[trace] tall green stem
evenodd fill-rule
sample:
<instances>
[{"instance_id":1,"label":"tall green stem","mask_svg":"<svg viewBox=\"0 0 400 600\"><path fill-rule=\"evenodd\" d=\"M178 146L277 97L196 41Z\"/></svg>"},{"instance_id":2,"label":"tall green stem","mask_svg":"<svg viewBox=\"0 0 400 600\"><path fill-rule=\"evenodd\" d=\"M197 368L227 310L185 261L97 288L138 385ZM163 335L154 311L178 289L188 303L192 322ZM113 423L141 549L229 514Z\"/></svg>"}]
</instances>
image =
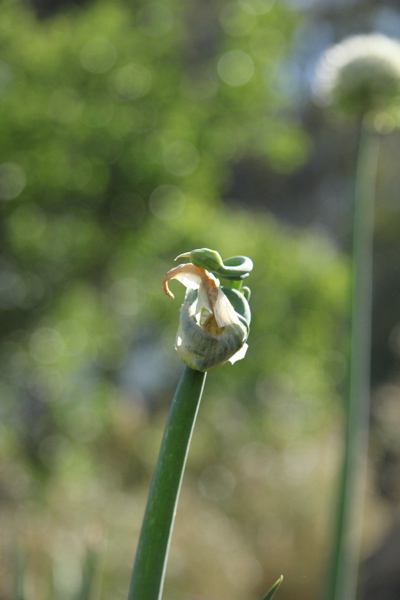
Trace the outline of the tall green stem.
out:
<instances>
[{"instance_id":1,"label":"tall green stem","mask_svg":"<svg viewBox=\"0 0 400 600\"><path fill-rule=\"evenodd\" d=\"M352 280L351 301L351 335L349 356L344 451L338 494L337 516L334 523L335 529L327 579L323 600L355 600L361 531L361 516L363 508L363 495L367 454L370 384L370 368L372 285L372 251L374 202L376 173L379 145L379 137L361 125L353 214Z\"/></svg>"},{"instance_id":2,"label":"tall green stem","mask_svg":"<svg viewBox=\"0 0 400 600\"><path fill-rule=\"evenodd\" d=\"M150 489L129 590L128 600L160 600L161 598L169 546L180 489L190 442L205 382L206 374L192 369L186 366L183 372L171 406Z\"/></svg>"}]
</instances>

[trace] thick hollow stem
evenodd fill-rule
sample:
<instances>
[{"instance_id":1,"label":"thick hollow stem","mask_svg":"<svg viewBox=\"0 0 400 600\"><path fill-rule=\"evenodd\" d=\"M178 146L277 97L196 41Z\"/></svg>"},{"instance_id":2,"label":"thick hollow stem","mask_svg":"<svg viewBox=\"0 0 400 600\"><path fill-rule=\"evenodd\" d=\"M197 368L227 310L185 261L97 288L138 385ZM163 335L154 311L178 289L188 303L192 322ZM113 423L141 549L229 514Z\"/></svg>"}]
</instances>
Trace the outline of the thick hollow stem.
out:
<instances>
[{"instance_id":1,"label":"thick hollow stem","mask_svg":"<svg viewBox=\"0 0 400 600\"><path fill-rule=\"evenodd\" d=\"M362 127L360 140L353 213L352 283L351 300L351 333L348 372L347 401L345 417L344 452L339 485L337 511L327 581L323 596L324 600L354 600L356 589L364 490L367 453L370 387L370 352L372 289L372 247L375 181L379 144L379 136Z\"/></svg>"},{"instance_id":2,"label":"thick hollow stem","mask_svg":"<svg viewBox=\"0 0 400 600\"><path fill-rule=\"evenodd\" d=\"M177 388L170 410L161 445L157 462L150 489L138 545L135 563L131 579L128 600L160 600L161 598L169 546L180 489L190 442L207 374L185 367Z\"/></svg>"}]
</instances>

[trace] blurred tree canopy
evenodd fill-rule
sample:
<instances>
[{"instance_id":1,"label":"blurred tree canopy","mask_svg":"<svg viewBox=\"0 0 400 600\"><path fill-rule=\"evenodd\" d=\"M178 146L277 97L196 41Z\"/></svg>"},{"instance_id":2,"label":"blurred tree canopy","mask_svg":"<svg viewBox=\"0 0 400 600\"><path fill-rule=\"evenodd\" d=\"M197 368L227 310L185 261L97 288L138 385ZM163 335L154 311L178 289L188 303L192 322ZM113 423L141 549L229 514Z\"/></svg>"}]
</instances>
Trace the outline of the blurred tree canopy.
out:
<instances>
[{"instance_id":1,"label":"blurred tree canopy","mask_svg":"<svg viewBox=\"0 0 400 600\"><path fill-rule=\"evenodd\" d=\"M251 277L253 322L248 357L234 367L226 366L209 378L203 417L194 441L176 548L166 589L174 599L190 597L184 587L198 594L258 598L291 547L293 573L318 559L321 536L314 518L326 493L317 483L324 466L316 457L336 410L335 399L343 373L342 311L348 270L331 245L317 233L286 230L265 212L225 206L219 198L231 181L233 165L245 157L283 173L294 171L305 161L311 142L283 102L277 83L277 71L297 19L282 3L247 0L219 2L217 6L173 0L134 3L97 1L39 22L23 3L5 0L0 23L0 60L1 344L1 436L0 499L6 523L0 592L12 598L14 555L21 548L36 559L27 565L33 597L74 598L81 580L84 549L93 544L103 553L102 598L124 598L148 484L168 406L181 366L173 350L179 304L163 296L160 283L175 256L196 247L211 247L226 256L248 254L256 265ZM190 531L196 521L196 555L185 561ZM216 561L211 538L207 539L205 523L220 534ZM296 551L312 534L315 546L299 561ZM303 598L298 582L282 591L282 598ZM314 584L315 569L304 584L304 598ZM196 498L190 483L199 486L205 505ZM210 570L206 581L198 574ZM302 504L291 502L303 494Z\"/></svg>"}]
</instances>

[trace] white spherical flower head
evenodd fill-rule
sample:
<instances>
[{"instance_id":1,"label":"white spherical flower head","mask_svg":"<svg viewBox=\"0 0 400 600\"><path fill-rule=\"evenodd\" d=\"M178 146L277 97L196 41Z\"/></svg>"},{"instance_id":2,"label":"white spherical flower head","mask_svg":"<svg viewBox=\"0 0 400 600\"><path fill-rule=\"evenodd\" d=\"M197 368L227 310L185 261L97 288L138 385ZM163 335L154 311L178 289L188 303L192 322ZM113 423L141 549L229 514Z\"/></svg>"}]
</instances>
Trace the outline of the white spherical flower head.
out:
<instances>
[{"instance_id":1,"label":"white spherical flower head","mask_svg":"<svg viewBox=\"0 0 400 600\"><path fill-rule=\"evenodd\" d=\"M163 289L170 297L174 297L168 286L168 280L175 279L179 281L188 289L180 313L180 321L176 341L176 349L183 362L195 370L206 371L216 368L229 360L232 363L244 357L247 349L248 325L245 320L237 313L226 295L221 288L219 280L211 273L200 267L189 263L180 265L168 271L163 281Z\"/></svg>"},{"instance_id":2,"label":"white spherical flower head","mask_svg":"<svg viewBox=\"0 0 400 600\"><path fill-rule=\"evenodd\" d=\"M400 99L400 43L381 34L367 34L349 37L325 51L317 67L314 84L314 92L316 100L322 104L331 105L345 112L352 114L364 115L368 113L387 109Z\"/></svg>"}]
</instances>

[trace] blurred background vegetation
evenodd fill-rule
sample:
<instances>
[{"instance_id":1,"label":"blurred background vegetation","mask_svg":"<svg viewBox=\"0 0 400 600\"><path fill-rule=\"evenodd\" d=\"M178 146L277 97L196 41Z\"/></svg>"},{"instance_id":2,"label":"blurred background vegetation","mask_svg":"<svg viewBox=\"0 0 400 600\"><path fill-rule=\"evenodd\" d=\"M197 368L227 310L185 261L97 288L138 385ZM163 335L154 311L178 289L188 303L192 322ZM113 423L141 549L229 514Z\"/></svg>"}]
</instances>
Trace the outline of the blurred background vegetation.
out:
<instances>
[{"instance_id":1,"label":"blurred background vegetation","mask_svg":"<svg viewBox=\"0 0 400 600\"><path fill-rule=\"evenodd\" d=\"M125 599L147 492L170 401L182 367L173 349L179 304L162 295L161 280L176 255L197 247L212 247L225 258L234 254L250 255L256 265L251 276L253 322L247 359L209 375L182 491L167 575L166 600L257 600L283 571L286 579L278 594L282 600L315 599L320 584L329 541L334 489L341 446L342 388L347 340L348 224L356 134L354 126L323 113L312 102L309 80L322 49L348 34L376 30L400 36L400 13L394 2L246 0L137 2L101 0L71 2L3 0L0 24L0 303L1 307L0 460L0 599ZM400 494L399 309L400 268L399 264L398 135L394 130L383 138L377 205L372 374L373 394L371 451L363 552L370 568L359 598L397 600L400 592L382 594L381 542L396 543L396 516ZM385 582L400 586L389 560L384 561ZM95 572L91 592L83 592L86 571ZM383 123L386 133L395 123ZM177 299L184 295L176 284Z\"/></svg>"}]
</instances>

